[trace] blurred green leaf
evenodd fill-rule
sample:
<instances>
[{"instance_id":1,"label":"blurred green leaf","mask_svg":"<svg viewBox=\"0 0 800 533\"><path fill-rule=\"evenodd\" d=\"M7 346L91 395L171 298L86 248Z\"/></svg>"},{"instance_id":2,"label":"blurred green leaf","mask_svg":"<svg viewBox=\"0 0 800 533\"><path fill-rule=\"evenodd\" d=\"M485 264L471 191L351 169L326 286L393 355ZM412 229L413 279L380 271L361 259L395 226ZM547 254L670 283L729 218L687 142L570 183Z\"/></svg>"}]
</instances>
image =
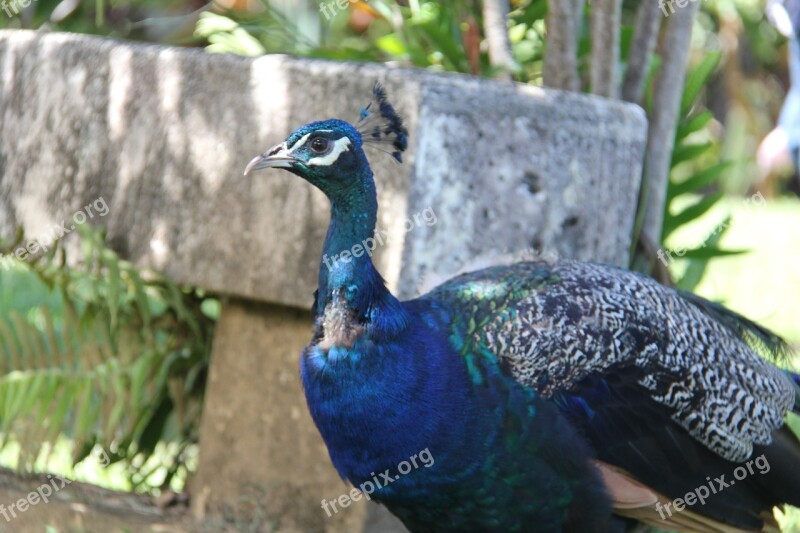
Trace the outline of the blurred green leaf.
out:
<instances>
[{"instance_id":1,"label":"blurred green leaf","mask_svg":"<svg viewBox=\"0 0 800 533\"><path fill-rule=\"evenodd\" d=\"M195 29L195 36L207 39L210 43L206 50L215 53L229 53L247 56L258 56L267 52L263 45L236 22L230 18L210 12L204 12L200 16Z\"/></svg>"},{"instance_id":2,"label":"blurred green leaf","mask_svg":"<svg viewBox=\"0 0 800 533\"><path fill-rule=\"evenodd\" d=\"M711 141L695 144L685 144L677 145L674 149L672 157L671 165L673 168L682 162L694 159L704 154L715 145Z\"/></svg>"},{"instance_id":3,"label":"blurred green leaf","mask_svg":"<svg viewBox=\"0 0 800 533\"><path fill-rule=\"evenodd\" d=\"M709 110L705 110L681 122L676 131L676 139L682 139L705 128L713 117L713 115Z\"/></svg>"},{"instance_id":4,"label":"blurred green leaf","mask_svg":"<svg viewBox=\"0 0 800 533\"><path fill-rule=\"evenodd\" d=\"M704 245L699 248L688 250L680 257L687 259L709 259L727 256L740 255L748 252L748 250L740 249L725 249L712 245Z\"/></svg>"},{"instance_id":5,"label":"blurred green leaf","mask_svg":"<svg viewBox=\"0 0 800 533\"><path fill-rule=\"evenodd\" d=\"M668 188L668 202L680 195L688 193L695 193L706 187L710 186L717 181L732 164L731 162L722 162L710 166L698 172L684 181L680 182L670 181Z\"/></svg>"},{"instance_id":6,"label":"blurred green leaf","mask_svg":"<svg viewBox=\"0 0 800 533\"><path fill-rule=\"evenodd\" d=\"M393 56L402 56L406 54L406 49L404 44L396 34L391 34L380 37L376 40L376 44L379 49Z\"/></svg>"},{"instance_id":7,"label":"blurred green leaf","mask_svg":"<svg viewBox=\"0 0 800 533\"><path fill-rule=\"evenodd\" d=\"M724 193L718 192L702 198L689 206L677 214L670 216L668 220L665 220L664 233L664 239L680 226L698 218L707 212L718 202L724 197Z\"/></svg>"},{"instance_id":8,"label":"blurred green leaf","mask_svg":"<svg viewBox=\"0 0 800 533\"><path fill-rule=\"evenodd\" d=\"M721 52L712 52L705 55L701 61L687 76L681 102L681 116L687 115L691 110L700 93L707 83L710 77L716 69L722 56Z\"/></svg>"}]
</instances>

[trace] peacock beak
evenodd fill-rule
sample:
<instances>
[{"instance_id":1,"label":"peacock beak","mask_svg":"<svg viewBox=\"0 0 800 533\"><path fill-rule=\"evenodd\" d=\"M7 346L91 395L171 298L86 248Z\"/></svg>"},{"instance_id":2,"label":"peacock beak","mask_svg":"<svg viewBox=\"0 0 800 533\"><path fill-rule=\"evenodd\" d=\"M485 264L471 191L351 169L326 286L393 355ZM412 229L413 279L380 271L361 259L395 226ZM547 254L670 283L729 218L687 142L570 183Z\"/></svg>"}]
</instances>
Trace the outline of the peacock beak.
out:
<instances>
[{"instance_id":1,"label":"peacock beak","mask_svg":"<svg viewBox=\"0 0 800 533\"><path fill-rule=\"evenodd\" d=\"M253 171L266 168L291 168L293 164L299 161L299 160L291 156L285 142L271 148L262 154L254 158L249 162L244 171L244 176Z\"/></svg>"}]
</instances>

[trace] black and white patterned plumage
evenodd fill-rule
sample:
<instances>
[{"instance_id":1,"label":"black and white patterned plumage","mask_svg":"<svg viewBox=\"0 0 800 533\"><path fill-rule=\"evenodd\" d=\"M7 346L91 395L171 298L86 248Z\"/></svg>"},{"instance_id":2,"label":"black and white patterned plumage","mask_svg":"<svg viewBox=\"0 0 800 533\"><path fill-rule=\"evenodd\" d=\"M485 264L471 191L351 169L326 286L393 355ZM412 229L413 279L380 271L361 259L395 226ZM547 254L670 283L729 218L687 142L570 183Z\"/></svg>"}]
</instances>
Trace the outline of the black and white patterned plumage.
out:
<instances>
[{"instance_id":1,"label":"black and white patterned plumage","mask_svg":"<svg viewBox=\"0 0 800 533\"><path fill-rule=\"evenodd\" d=\"M494 290L498 299L491 304L494 310L472 333L474 340L488 347L516 380L532 387L548 398L558 391L568 391L587 376L601 376L621 367L635 371L640 390L668 410L672 419L698 441L723 458L736 462L750 458L754 445L770 444L773 432L782 426L785 415L794 405L796 387L784 373L760 357L740 334L701 307L699 297L688 298L644 276L612 267L568 261L553 263L523 263L459 276L444 286L458 286L470 277L485 276L487 284L496 285L506 279L519 283L519 290Z\"/></svg>"}]
</instances>

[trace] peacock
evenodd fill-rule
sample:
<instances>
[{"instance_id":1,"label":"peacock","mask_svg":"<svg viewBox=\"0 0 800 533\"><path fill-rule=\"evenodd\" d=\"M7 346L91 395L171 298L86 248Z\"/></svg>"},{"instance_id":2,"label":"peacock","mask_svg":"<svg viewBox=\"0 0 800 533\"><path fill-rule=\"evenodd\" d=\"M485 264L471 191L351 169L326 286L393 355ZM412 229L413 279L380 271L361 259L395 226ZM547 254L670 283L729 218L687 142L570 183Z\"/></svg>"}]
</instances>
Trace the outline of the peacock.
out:
<instances>
[{"instance_id":1,"label":"peacock","mask_svg":"<svg viewBox=\"0 0 800 533\"><path fill-rule=\"evenodd\" d=\"M800 376L772 364L789 352L778 336L717 304L662 285L645 276L616 267L568 260L517 262L460 274L414 300L401 301L390 293L368 254L355 252L374 235L378 207L374 178L363 148L371 143L401 161L409 133L379 84L355 125L338 118L309 123L248 163L245 174L268 167L285 169L319 188L330 201L331 213L313 305L314 335L300 357L300 373L308 407L337 471L367 498L383 504L413 532L488 531L593 532L626 531L642 523L669 530L711 532L761 531L777 527L772 508L783 504L800 505L800 442L784 422L789 412L800 412Z\"/></svg>"}]
</instances>

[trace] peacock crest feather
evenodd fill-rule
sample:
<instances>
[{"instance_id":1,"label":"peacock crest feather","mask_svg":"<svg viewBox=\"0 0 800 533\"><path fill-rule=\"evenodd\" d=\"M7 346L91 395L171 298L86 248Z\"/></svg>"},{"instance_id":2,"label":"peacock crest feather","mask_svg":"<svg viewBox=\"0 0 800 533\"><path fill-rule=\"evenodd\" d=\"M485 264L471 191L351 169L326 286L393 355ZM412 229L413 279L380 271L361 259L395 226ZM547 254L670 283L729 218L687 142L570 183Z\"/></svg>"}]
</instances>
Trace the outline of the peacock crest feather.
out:
<instances>
[{"instance_id":1,"label":"peacock crest feather","mask_svg":"<svg viewBox=\"0 0 800 533\"><path fill-rule=\"evenodd\" d=\"M373 87L372 93L373 99L360 110L359 120L356 124L356 129L362 136L363 142L368 144L387 145L391 147L391 154L398 163L402 163L402 153L408 148L408 132L401 117L397 114L394 108L388 101L385 90L377 81Z\"/></svg>"}]
</instances>

